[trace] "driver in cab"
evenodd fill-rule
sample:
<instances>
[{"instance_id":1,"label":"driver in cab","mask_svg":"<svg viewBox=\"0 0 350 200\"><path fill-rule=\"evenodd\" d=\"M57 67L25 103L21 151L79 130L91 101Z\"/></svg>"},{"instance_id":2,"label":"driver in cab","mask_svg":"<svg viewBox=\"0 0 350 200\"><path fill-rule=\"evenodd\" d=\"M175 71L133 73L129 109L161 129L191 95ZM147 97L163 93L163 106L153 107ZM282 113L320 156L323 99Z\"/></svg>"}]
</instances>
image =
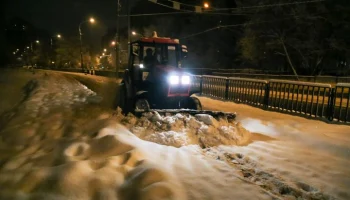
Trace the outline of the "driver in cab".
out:
<instances>
[{"instance_id":1,"label":"driver in cab","mask_svg":"<svg viewBox=\"0 0 350 200\"><path fill-rule=\"evenodd\" d=\"M146 79L148 81L154 82L153 81L155 74L155 66L159 63L151 48L147 48L146 51L146 55L143 60L143 63L146 68L147 69L149 70L149 74Z\"/></svg>"},{"instance_id":2,"label":"driver in cab","mask_svg":"<svg viewBox=\"0 0 350 200\"><path fill-rule=\"evenodd\" d=\"M158 64L158 61L156 57L153 53L153 50L151 48L147 48L146 51L146 55L143 60L145 67L151 70L153 69L156 64Z\"/></svg>"}]
</instances>

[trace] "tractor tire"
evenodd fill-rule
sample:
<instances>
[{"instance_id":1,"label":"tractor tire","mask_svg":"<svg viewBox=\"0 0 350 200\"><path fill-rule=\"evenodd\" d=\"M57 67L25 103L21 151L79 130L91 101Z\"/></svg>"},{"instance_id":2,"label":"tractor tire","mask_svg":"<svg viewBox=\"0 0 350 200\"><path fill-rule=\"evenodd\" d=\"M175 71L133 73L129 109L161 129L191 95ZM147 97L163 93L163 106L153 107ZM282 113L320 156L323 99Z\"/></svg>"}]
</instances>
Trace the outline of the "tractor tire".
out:
<instances>
[{"instance_id":1,"label":"tractor tire","mask_svg":"<svg viewBox=\"0 0 350 200\"><path fill-rule=\"evenodd\" d=\"M135 107L134 105L135 111L136 112L145 112L150 110L150 106L148 100L144 98L140 98L136 100L135 103Z\"/></svg>"},{"instance_id":2,"label":"tractor tire","mask_svg":"<svg viewBox=\"0 0 350 200\"><path fill-rule=\"evenodd\" d=\"M202 110L202 106L201 103L198 98L194 97L189 97L187 100L186 105L187 105L186 107L187 109L198 110Z\"/></svg>"},{"instance_id":3,"label":"tractor tire","mask_svg":"<svg viewBox=\"0 0 350 200\"><path fill-rule=\"evenodd\" d=\"M127 92L126 87L123 83L122 85L121 83L119 93L119 97L118 108L119 106L122 110L122 114L126 115L130 112L132 111L132 106L131 99L128 99L127 96Z\"/></svg>"}]
</instances>

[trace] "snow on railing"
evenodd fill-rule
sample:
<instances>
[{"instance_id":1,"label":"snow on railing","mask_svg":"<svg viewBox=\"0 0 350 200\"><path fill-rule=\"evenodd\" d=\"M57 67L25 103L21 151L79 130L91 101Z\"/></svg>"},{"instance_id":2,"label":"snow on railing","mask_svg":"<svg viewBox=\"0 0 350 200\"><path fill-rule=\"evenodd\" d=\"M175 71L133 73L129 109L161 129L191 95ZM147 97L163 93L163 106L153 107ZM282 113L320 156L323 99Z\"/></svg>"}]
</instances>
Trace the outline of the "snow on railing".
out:
<instances>
[{"instance_id":1,"label":"snow on railing","mask_svg":"<svg viewBox=\"0 0 350 200\"><path fill-rule=\"evenodd\" d=\"M306 82L298 81L283 80L275 79L270 79L269 82L284 83L288 84L303 85L307 86L322 87L326 87L331 88L331 84L319 83Z\"/></svg>"}]
</instances>

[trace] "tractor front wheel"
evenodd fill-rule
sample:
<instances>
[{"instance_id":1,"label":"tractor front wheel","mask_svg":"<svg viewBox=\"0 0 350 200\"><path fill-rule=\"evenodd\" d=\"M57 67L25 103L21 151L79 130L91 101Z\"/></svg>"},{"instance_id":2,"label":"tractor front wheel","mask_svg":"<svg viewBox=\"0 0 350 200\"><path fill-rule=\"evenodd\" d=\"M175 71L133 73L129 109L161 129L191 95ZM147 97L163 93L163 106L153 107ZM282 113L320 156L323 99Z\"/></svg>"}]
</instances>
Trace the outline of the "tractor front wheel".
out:
<instances>
[{"instance_id":1,"label":"tractor front wheel","mask_svg":"<svg viewBox=\"0 0 350 200\"><path fill-rule=\"evenodd\" d=\"M135 102L135 111L138 112L136 111L141 112L139 111L143 112L148 111L150 110L150 106L148 100L144 98L139 98L141 99L137 99Z\"/></svg>"}]
</instances>

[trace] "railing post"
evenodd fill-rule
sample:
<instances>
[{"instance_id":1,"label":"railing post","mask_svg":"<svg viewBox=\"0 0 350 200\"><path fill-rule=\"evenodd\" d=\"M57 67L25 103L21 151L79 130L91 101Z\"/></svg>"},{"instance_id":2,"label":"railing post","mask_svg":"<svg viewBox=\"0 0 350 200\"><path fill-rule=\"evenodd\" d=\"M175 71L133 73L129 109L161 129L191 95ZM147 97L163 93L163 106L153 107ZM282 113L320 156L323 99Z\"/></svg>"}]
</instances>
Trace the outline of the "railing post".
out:
<instances>
[{"instance_id":1,"label":"railing post","mask_svg":"<svg viewBox=\"0 0 350 200\"><path fill-rule=\"evenodd\" d=\"M329 121L333 121L334 117L335 109L335 105L336 93L336 89L338 88L331 88L329 96L328 112L328 119Z\"/></svg>"},{"instance_id":2,"label":"railing post","mask_svg":"<svg viewBox=\"0 0 350 200\"><path fill-rule=\"evenodd\" d=\"M228 95L229 91L229 79L230 78L226 77L225 92L225 100L228 100L229 97L229 93Z\"/></svg>"},{"instance_id":3,"label":"railing post","mask_svg":"<svg viewBox=\"0 0 350 200\"><path fill-rule=\"evenodd\" d=\"M202 92L203 88L203 75L201 75L200 78L200 95L202 95L202 94L203 90Z\"/></svg>"},{"instance_id":4,"label":"railing post","mask_svg":"<svg viewBox=\"0 0 350 200\"><path fill-rule=\"evenodd\" d=\"M270 86L270 82L269 82L265 85L265 89L264 102L264 108L267 109L268 109L269 105L269 100Z\"/></svg>"}]
</instances>

